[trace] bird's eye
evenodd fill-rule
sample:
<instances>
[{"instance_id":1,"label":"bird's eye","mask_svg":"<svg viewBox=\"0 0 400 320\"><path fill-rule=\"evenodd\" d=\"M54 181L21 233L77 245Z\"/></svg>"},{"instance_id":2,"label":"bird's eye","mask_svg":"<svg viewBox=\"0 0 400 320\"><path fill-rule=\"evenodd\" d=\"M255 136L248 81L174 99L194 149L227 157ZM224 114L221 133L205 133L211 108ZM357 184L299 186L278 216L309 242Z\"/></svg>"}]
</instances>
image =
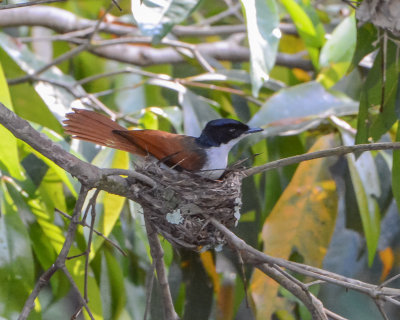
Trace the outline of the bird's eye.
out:
<instances>
[{"instance_id":1,"label":"bird's eye","mask_svg":"<svg viewBox=\"0 0 400 320\"><path fill-rule=\"evenodd\" d=\"M229 131L229 133L233 133L237 130L235 128L231 128L227 131Z\"/></svg>"}]
</instances>

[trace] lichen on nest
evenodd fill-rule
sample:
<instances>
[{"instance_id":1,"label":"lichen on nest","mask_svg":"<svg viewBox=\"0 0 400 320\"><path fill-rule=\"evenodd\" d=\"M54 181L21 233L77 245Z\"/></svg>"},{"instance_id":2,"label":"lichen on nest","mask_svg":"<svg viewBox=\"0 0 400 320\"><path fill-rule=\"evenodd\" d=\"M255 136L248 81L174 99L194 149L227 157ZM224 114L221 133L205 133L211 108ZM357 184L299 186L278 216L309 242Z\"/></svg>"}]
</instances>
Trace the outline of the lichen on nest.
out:
<instances>
[{"instance_id":1,"label":"lichen on nest","mask_svg":"<svg viewBox=\"0 0 400 320\"><path fill-rule=\"evenodd\" d=\"M174 246L195 250L221 247L225 242L223 234L209 221L209 217L213 217L228 228L232 228L237 224L241 205L241 182L243 175L238 171L231 171L225 174L221 180L209 180L189 172L178 172L174 170L160 168L159 164L152 161L147 161L136 167L136 171L145 175L154 180L158 185L154 188L144 185L140 187L140 203L147 218L158 232Z\"/></svg>"}]
</instances>

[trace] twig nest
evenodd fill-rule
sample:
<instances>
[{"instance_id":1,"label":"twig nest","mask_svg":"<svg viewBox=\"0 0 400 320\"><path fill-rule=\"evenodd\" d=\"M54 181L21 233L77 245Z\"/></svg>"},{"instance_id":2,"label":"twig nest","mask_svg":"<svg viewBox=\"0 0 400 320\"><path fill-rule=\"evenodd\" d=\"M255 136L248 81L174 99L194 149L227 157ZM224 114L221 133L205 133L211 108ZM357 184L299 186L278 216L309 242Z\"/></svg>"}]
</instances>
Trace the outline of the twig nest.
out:
<instances>
[{"instance_id":1,"label":"twig nest","mask_svg":"<svg viewBox=\"0 0 400 320\"><path fill-rule=\"evenodd\" d=\"M144 213L159 233L171 243L176 246L196 250L222 247L225 242L224 235L209 222L209 217L213 217L228 228L235 227L240 217L241 199L241 182L243 175L239 172L228 172L222 180L213 181L188 172L179 172L169 169L163 169L157 164L151 161L146 161L144 165L135 170L153 179L157 184L156 188L144 187L140 190L142 200L140 203L144 209Z\"/></svg>"}]
</instances>

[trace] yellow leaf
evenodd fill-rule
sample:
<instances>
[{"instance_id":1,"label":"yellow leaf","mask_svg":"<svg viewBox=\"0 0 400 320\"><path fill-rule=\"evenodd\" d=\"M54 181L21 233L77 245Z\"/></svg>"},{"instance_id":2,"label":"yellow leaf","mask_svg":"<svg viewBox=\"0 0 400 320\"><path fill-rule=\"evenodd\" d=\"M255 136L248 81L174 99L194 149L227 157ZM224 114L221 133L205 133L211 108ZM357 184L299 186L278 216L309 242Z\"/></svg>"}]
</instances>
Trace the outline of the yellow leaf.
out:
<instances>
[{"instance_id":1,"label":"yellow leaf","mask_svg":"<svg viewBox=\"0 0 400 320\"><path fill-rule=\"evenodd\" d=\"M336 159L324 158L301 163L297 169L290 183L280 198L265 222L262 232L262 239L264 246L265 254L288 259L294 250L302 256L306 264L320 267L325 255L334 229L337 210L337 197L335 183L330 174L329 168ZM250 288L255 307L256 319L270 319L271 315L283 305L281 299L277 296L279 286L273 281L257 270L253 276ZM332 134L318 139L310 151L326 149L332 147L334 139Z\"/></svg>"}]
</instances>

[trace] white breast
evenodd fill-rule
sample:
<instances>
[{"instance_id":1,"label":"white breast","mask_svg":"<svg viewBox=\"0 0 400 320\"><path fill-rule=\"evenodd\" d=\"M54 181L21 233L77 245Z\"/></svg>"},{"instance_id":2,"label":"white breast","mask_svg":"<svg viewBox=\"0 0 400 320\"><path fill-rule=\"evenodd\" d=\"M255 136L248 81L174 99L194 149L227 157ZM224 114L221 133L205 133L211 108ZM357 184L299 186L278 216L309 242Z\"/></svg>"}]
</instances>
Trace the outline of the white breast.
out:
<instances>
[{"instance_id":1,"label":"white breast","mask_svg":"<svg viewBox=\"0 0 400 320\"><path fill-rule=\"evenodd\" d=\"M245 136L242 136L230 141L226 144L222 144L218 147L211 147L206 149L207 157L207 161L200 172L196 172L197 174L207 178L215 180L219 178L224 172L227 166L228 160L228 156L229 152L234 145Z\"/></svg>"}]
</instances>

